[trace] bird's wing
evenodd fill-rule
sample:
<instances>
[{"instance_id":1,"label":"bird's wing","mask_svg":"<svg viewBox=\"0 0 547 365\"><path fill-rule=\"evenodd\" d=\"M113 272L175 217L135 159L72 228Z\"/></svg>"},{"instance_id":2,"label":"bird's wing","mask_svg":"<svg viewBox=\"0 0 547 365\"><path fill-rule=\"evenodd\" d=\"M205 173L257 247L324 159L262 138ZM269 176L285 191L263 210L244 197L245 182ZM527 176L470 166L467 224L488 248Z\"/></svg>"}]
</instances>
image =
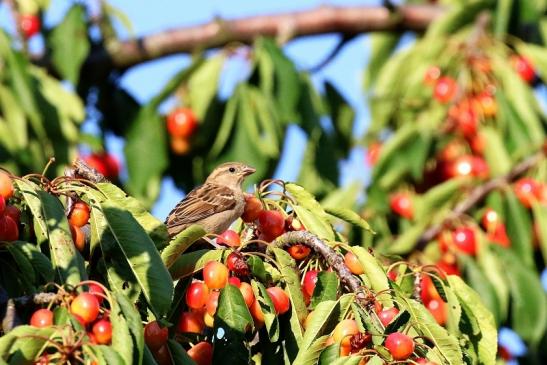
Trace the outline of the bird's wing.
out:
<instances>
[{"instance_id":1,"label":"bird's wing","mask_svg":"<svg viewBox=\"0 0 547 365\"><path fill-rule=\"evenodd\" d=\"M194 189L180 202L176 206L169 214L166 220L166 224L168 228L195 223L212 215L228 210L234 209L237 203L234 192L228 187L212 184L205 184Z\"/></svg>"}]
</instances>

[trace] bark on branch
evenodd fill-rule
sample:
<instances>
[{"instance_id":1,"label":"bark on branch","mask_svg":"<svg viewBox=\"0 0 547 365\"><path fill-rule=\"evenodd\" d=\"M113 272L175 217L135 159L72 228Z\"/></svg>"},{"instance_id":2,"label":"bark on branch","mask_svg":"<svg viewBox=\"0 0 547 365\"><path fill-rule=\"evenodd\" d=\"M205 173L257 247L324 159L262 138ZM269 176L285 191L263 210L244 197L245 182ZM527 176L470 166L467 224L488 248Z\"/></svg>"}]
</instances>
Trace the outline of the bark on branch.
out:
<instances>
[{"instance_id":1,"label":"bark on branch","mask_svg":"<svg viewBox=\"0 0 547 365\"><path fill-rule=\"evenodd\" d=\"M258 36L270 36L288 39L306 36L334 33L350 36L361 33L377 31L424 31L432 21L444 12L443 8L437 5L406 5L398 7L393 11L383 6L368 6L342 7L324 6L310 10L273 15L264 15L232 20L217 20L209 23L164 31L132 40L121 42L107 50L99 50L92 53L86 62L84 70L99 71L123 70L147 61L179 53L185 53L224 46L233 43L251 44Z\"/></svg>"}]
</instances>

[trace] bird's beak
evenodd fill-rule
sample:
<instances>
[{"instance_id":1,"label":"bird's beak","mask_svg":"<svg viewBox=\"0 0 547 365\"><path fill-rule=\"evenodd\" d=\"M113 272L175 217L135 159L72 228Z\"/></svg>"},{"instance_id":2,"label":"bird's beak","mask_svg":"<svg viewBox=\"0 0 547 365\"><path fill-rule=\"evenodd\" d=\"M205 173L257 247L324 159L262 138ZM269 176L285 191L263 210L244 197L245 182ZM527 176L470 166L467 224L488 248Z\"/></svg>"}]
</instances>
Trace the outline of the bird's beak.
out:
<instances>
[{"instance_id":1,"label":"bird's beak","mask_svg":"<svg viewBox=\"0 0 547 365\"><path fill-rule=\"evenodd\" d=\"M244 176L248 176L256 172L256 169L252 167L248 166L245 166L242 171L242 172Z\"/></svg>"}]
</instances>

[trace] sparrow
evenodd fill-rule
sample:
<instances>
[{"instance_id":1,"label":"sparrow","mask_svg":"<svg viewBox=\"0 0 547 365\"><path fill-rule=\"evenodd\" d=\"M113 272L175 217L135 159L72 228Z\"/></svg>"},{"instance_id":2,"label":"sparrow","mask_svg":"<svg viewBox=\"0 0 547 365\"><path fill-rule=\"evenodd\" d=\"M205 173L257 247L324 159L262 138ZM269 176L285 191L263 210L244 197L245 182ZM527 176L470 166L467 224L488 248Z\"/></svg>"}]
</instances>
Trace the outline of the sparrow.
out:
<instances>
[{"instance_id":1,"label":"sparrow","mask_svg":"<svg viewBox=\"0 0 547 365\"><path fill-rule=\"evenodd\" d=\"M223 232L237 219L241 216L244 210L245 202L242 184L245 178L256 171L253 167L237 162L228 162L218 166L208 177L203 185L197 187L188 193L186 197L175 206L166 219L165 223L170 237L174 237L192 224L198 224L208 233L219 234Z\"/></svg>"}]
</instances>

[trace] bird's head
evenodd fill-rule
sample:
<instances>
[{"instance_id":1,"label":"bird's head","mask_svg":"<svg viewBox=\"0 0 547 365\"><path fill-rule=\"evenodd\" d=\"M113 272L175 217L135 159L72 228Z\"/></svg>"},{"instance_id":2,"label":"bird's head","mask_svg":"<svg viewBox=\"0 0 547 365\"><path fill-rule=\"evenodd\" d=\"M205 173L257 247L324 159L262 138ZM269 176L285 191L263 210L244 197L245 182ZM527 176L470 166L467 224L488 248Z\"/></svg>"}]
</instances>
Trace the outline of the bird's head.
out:
<instances>
[{"instance_id":1,"label":"bird's head","mask_svg":"<svg viewBox=\"0 0 547 365\"><path fill-rule=\"evenodd\" d=\"M227 186L233 188L240 188L245 178L250 175L256 171L256 169L245 164L237 162L228 162L218 166L208 177L206 182L221 185Z\"/></svg>"}]
</instances>

